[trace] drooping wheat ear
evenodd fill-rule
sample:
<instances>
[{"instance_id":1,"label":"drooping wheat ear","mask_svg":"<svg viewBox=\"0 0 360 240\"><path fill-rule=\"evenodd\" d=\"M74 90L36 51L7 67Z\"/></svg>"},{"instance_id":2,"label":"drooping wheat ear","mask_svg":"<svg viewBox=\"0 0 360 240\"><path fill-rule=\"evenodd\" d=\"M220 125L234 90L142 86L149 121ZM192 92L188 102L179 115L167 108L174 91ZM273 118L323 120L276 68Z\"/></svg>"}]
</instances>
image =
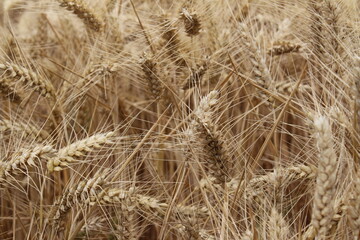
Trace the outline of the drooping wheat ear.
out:
<instances>
[{"instance_id":1,"label":"drooping wheat ear","mask_svg":"<svg viewBox=\"0 0 360 240\"><path fill-rule=\"evenodd\" d=\"M287 222L281 214L273 207L271 211L271 214L268 221L268 227L269 239L285 240L290 238L290 228Z\"/></svg>"},{"instance_id":2,"label":"drooping wheat ear","mask_svg":"<svg viewBox=\"0 0 360 240\"><path fill-rule=\"evenodd\" d=\"M199 139L203 142L203 146L206 154L206 164L210 175L215 177L218 183L224 183L230 180L229 175L229 169L230 157L228 154L227 148L220 132L221 131L216 130L216 126L211 122L211 116L213 112L212 107L218 102L219 92L215 90L210 92L207 96L203 97L200 102L199 105L194 112L195 117L193 123L192 121L192 126L199 135Z\"/></svg>"},{"instance_id":3,"label":"drooping wheat ear","mask_svg":"<svg viewBox=\"0 0 360 240\"><path fill-rule=\"evenodd\" d=\"M277 170L268 174L251 179L247 186L250 192L258 189L262 189L267 186L271 185L272 186L280 187L278 181L283 182L284 187L293 181L298 180L310 179L316 177L316 171L315 167L311 166L303 165L298 165L283 169Z\"/></svg>"},{"instance_id":4,"label":"drooping wheat ear","mask_svg":"<svg viewBox=\"0 0 360 240\"><path fill-rule=\"evenodd\" d=\"M243 240L252 240L254 239L253 234L254 233L250 230L248 229L241 235L240 239Z\"/></svg>"},{"instance_id":5,"label":"drooping wheat ear","mask_svg":"<svg viewBox=\"0 0 360 240\"><path fill-rule=\"evenodd\" d=\"M13 154L11 158L7 161L0 161L0 183L6 181L8 178L15 177L11 175L18 173L25 173L29 167L35 167L41 164L34 161L43 159L45 160L49 158L56 151L50 146L46 146L38 145L31 149L23 149L18 152Z\"/></svg>"},{"instance_id":6,"label":"drooping wheat ear","mask_svg":"<svg viewBox=\"0 0 360 240\"><path fill-rule=\"evenodd\" d=\"M16 90L13 83L8 79L6 78L0 78L0 93L10 100L11 101L16 103L20 103L22 99L20 95Z\"/></svg>"},{"instance_id":7,"label":"drooping wheat ear","mask_svg":"<svg viewBox=\"0 0 360 240\"><path fill-rule=\"evenodd\" d=\"M311 90L311 86L307 84L301 84L295 89L295 85L293 80L289 79L284 81L279 81L275 83L275 89L277 93L286 95L287 96L291 94L294 90L297 92L302 93L310 92Z\"/></svg>"},{"instance_id":8,"label":"drooping wheat ear","mask_svg":"<svg viewBox=\"0 0 360 240\"><path fill-rule=\"evenodd\" d=\"M280 55L284 54L289 53L299 52L301 45L287 41L280 41L275 43L274 44L271 48L270 47L267 51L268 54L273 56Z\"/></svg>"},{"instance_id":9,"label":"drooping wheat ear","mask_svg":"<svg viewBox=\"0 0 360 240\"><path fill-rule=\"evenodd\" d=\"M45 130L41 129L39 129L35 126L28 123L16 122L3 119L4 120L0 120L0 132L8 132L8 131L12 133L15 131L16 132L24 133L25 135L35 139L40 142L41 142L49 138L50 135Z\"/></svg>"},{"instance_id":10,"label":"drooping wheat ear","mask_svg":"<svg viewBox=\"0 0 360 240\"><path fill-rule=\"evenodd\" d=\"M31 70L28 69L19 65L12 63L7 62L4 64L0 64L0 69L1 77L11 79L22 82L27 85L28 85L38 92L43 96L49 98L53 101L56 97L56 93L55 90L53 86L49 81L44 78L43 78Z\"/></svg>"},{"instance_id":11,"label":"drooping wheat ear","mask_svg":"<svg viewBox=\"0 0 360 240\"><path fill-rule=\"evenodd\" d=\"M261 55L261 52L259 48L254 41L254 38L250 37L248 28L243 22L240 26L240 38L242 41L245 47L244 48L245 53L248 55L253 68L252 71L252 76L258 85L262 87L262 88L269 89L270 84L272 78L269 70L266 64L264 56ZM263 98L268 99L268 97L262 93L260 93L259 97Z\"/></svg>"},{"instance_id":12,"label":"drooping wheat ear","mask_svg":"<svg viewBox=\"0 0 360 240\"><path fill-rule=\"evenodd\" d=\"M95 31L100 32L103 28L105 24L103 20L99 17L95 11L87 6L86 5L82 0L57 0L60 4L61 7L63 7L72 12L78 17L83 20L86 26Z\"/></svg>"},{"instance_id":13,"label":"drooping wheat ear","mask_svg":"<svg viewBox=\"0 0 360 240\"><path fill-rule=\"evenodd\" d=\"M359 205L360 199L360 172L357 172L353 183L353 187L351 191L347 200L347 204L346 204L348 208L347 212L348 222L352 230L353 234L355 240L359 240L360 228L360 203Z\"/></svg>"},{"instance_id":14,"label":"drooping wheat ear","mask_svg":"<svg viewBox=\"0 0 360 240\"><path fill-rule=\"evenodd\" d=\"M90 198L97 195L98 193L102 191L101 186L105 183L104 180L108 171L107 170L100 172L96 173L95 176L89 179L81 181L76 185L67 189L63 195L58 199L55 202L52 206L47 217L48 222L57 223L60 219L64 217L69 210L76 204L84 204L89 201Z\"/></svg>"},{"instance_id":15,"label":"drooping wheat ear","mask_svg":"<svg viewBox=\"0 0 360 240\"><path fill-rule=\"evenodd\" d=\"M329 228L330 222L334 215L335 188L337 168L337 157L333 147L332 132L329 120L323 116L319 116L314 119L315 134L318 150L319 148L318 169L317 174L313 208L312 213L312 220L311 222L319 239L324 239Z\"/></svg>"},{"instance_id":16,"label":"drooping wheat ear","mask_svg":"<svg viewBox=\"0 0 360 240\"><path fill-rule=\"evenodd\" d=\"M190 12L186 9L188 8L182 8L182 10L180 16L180 17L183 21L185 29L185 32L190 36L194 36L199 34L201 29L201 24L199 19L196 13L188 13Z\"/></svg>"},{"instance_id":17,"label":"drooping wheat ear","mask_svg":"<svg viewBox=\"0 0 360 240\"><path fill-rule=\"evenodd\" d=\"M145 53L140 61L141 68L144 73L146 81L152 96L154 100L160 99L164 91L164 88L162 83L160 79L159 78L158 72L156 66L156 64L152 58L147 57L147 56Z\"/></svg>"},{"instance_id":18,"label":"drooping wheat ear","mask_svg":"<svg viewBox=\"0 0 360 240\"><path fill-rule=\"evenodd\" d=\"M112 144L114 143L113 138L115 134L114 132L110 132L106 133L96 134L87 138L80 140L69 145L61 149L57 152L55 157L51 158L47 163L47 168L49 172L57 171L61 171L65 167L67 167L69 163L73 162L77 159L82 157L89 153L100 149L106 145Z\"/></svg>"},{"instance_id":19,"label":"drooping wheat ear","mask_svg":"<svg viewBox=\"0 0 360 240\"><path fill-rule=\"evenodd\" d=\"M128 198L131 198L131 202L135 204L140 210L146 214L152 214L160 217L164 217L167 207L168 209L168 204L164 203L159 200L145 195L139 194L135 194L131 191L118 188L109 188L111 189L106 189L96 196L90 198L88 203L91 205L114 204L124 204L124 201L127 201Z\"/></svg>"},{"instance_id":20,"label":"drooping wheat ear","mask_svg":"<svg viewBox=\"0 0 360 240\"><path fill-rule=\"evenodd\" d=\"M196 206L188 206L180 204L178 204L172 209L174 214L180 219L205 219L209 217L210 215L209 209L207 207L203 206L202 207Z\"/></svg>"},{"instance_id":21,"label":"drooping wheat ear","mask_svg":"<svg viewBox=\"0 0 360 240\"><path fill-rule=\"evenodd\" d=\"M205 64L201 66L197 69L192 69L190 76L186 79L185 83L182 88L185 90L198 86L201 81L202 78L206 72L208 68L207 63L205 63Z\"/></svg>"},{"instance_id":22,"label":"drooping wheat ear","mask_svg":"<svg viewBox=\"0 0 360 240\"><path fill-rule=\"evenodd\" d=\"M157 199L146 195L134 193L134 189L126 190L118 188L108 188L103 191L96 196L92 196L88 201L88 204L93 205L118 204L124 204L124 202L127 198L131 198L131 203L135 204L137 208L145 214L149 214L160 217L164 217L167 209L169 208L169 204L161 201ZM195 207L192 206L176 205L173 210L175 215L177 219L185 217L195 213L198 218L205 219L209 217L209 210L205 207L197 208L195 211Z\"/></svg>"}]
</instances>

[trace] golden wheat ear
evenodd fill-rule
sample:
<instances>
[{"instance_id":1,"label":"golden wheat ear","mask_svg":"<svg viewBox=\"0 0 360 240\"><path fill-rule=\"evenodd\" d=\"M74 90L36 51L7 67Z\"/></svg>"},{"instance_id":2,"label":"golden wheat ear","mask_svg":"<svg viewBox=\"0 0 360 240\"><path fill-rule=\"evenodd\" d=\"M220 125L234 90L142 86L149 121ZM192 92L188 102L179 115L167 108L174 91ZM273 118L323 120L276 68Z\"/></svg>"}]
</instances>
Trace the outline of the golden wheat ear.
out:
<instances>
[{"instance_id":1,"label":"golden wheat ear","mask_svg":"<svg viewBox=\"0 0 360 240\"><path fill-rule=\"evenodd\" d=\"M76 16L83 20L86 26L93 30L98 32L102 30L105 25L104 21L101 19L95 11L87 6L86 5L82 0L57 0L60 4L60 6L65 8L69 11L73 12Z\"/></svg>"},{"instance_id":2,"label":"golden wheat ear","mask_svg":"<svg viewBox=\"0 0 360 240\"><path fill-rule=\"evenodd\" d=\"M320 238L324 239L329 229L330 223L334 215L335 191L335 187L337 171L337 157L334 149L333 138L330 122L325 116L319 116L314 118L314 125L316 142L319 152L319 158L314 199L312 214L312 220L311 222L316 236Z\"/></svg>"},{"instance_id":3,"label":"golden wheat ear","mask_svg":"<svg viewBox=\"0 0 360 240\"><path fill-rule=\"evenodd\" d=\"M31 87L41 95L54 101L56 98L56 94L55 89L51 82L41 76L35 72L31 70L17 64L13 63L6 62L6 63L0 65L0 71L2 72L2 76L11 80L20 82Z\"/></svg>"}]
</instances>

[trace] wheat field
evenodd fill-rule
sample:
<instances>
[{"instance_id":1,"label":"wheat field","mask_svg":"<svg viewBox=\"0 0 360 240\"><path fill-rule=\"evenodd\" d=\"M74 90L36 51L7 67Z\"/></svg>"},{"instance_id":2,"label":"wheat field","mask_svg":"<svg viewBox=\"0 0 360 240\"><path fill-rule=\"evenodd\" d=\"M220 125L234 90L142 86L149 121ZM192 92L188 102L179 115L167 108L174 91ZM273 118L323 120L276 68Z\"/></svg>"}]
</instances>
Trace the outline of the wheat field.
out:
<instances>
[{"instance_id":1,"label":"wheat field","mask_svg":"<svg viewBox=\"0 0 360 240\"><path fill-rule=\"evenodd\" d=\"M360 239L360 3L356 0L178 0L0 0L0 239L56 239L183 240L291 240Z\"/></svg>"}]
</instances>

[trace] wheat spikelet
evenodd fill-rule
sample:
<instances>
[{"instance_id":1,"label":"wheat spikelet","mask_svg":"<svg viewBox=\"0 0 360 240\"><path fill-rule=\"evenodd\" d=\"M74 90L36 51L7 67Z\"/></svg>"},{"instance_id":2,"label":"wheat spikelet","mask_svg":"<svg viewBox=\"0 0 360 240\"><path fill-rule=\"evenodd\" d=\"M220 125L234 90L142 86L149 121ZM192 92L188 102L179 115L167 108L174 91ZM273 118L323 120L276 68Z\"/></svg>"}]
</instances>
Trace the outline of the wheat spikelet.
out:
<instances>
[{"instance_id":1,"label":"wheat spikelet","mask_svg":"<svg viewBox=\"0 0 360 240\"><path fill-rule=\"evenodd\" d=\"M14 80L22 82L32 87L35 91L39 92L42 96L47 97L51 99L55 99L56 97L55 89L51 83L34 72L26 68L16 64L7 62L4 64L0 64L0 70L2 71L1 76L4 78L14 79Z\"/></svg>"},{"instance_id":2,"label":"wheat spikelet","mask_svg":"<svg viewBox=\"0 0 360 240\"><path fill-rule=\"evenodd\" d=\"M335 190L334 185L336 181L337 165L337 157L333 147L331 126L327 118L323 116L314 118L314 124L316 140L319 151L319 156L318 169L316 181L316 187L314 197L314 202L312 216L312 226L320 239L324 239L329 228L330 222L334 215L334 194Z\"/></svg>"},{"instance_id":3,"label":"wheat spikelet","mask_svg":"<svg viewBox=\"0 0 360 240\"><path fill-rule=\"evenodd\" d=\"M109 133L96 134L87 138L80 140L69 145L59 150L54 158L50 159L47 163L47 169L51 172L56 171L60 171L70 163L76 160L77 158L85 156L86 154L102 148L104 145L113 144L113 140L114 132L107 132Z\"/></svg>"},{"instance_id":4,"label":"wheat spikelet","mask_svg":"<svg viewBox=\"0 0 360 240\"><path fill-rule=\"evenodd\" d=\"M84 21L85 25L89 27L91 29L98 32L102 30L105 24L101 18L91 9L85 5L85 3L81 0L57 0L60 4L61 7L63 7L72 12L77 16Z\"/></svg>"}]
</instances>

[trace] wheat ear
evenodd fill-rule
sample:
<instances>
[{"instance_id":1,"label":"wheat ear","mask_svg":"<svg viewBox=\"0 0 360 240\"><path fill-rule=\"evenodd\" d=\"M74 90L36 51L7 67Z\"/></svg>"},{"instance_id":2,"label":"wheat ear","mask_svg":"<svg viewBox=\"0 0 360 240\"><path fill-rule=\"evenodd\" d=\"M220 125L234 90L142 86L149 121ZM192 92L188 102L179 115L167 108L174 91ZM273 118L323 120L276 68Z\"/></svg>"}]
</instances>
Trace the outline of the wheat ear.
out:
<instances>
[{"instance_id":1,"label":"wheat ear","mask_svg":"<svg viewBox=\"0 0 360 240\"><path fill-rule=\"evenodd\" d=\"M84 21L85 25L89 27L91 29L98 32L102 30L105 24L101 18L91 9L87 6L85 4L82 0L58 0L58 3L59 1L61 7L63 7L72 12L78 17Z\"/></svg>"},{"instance_id":2,"label":"wheat ear","mask_svg":"<svg viewBox=\"0 0 360 240\"><path fill-rule=\"evenodd\" d=\"M32 87L35 91L39 92L42 96L47 97L52 99L52 100L56 98L56 93L54 88L52 84L51 83L34 72L26 68L16 64L7 62L4 64L0 64L0 73L2 70L2 72L1 76L7 78L22 82L25 84L27 84Z\"/></svg>"},{"instance_id":3,"label":"wheat ear","mask_svg":"<svg viewBox=\"0 0 360 240\"><path fill-rule=\"evenodd\" d=\"M276 42L272 47L267 50L267 54L275 56L284 54L289 53L299 52L301 45L287 41L278 41L280 42Z\"/></svg>"},{"instance_id":4,"label":"wheat ear","mask_svg":"<svg viewBox=\"0 0 360 240\"><path fill-rule=\"evenodd\" d=\"M50 159L47 164L47 169L51 172L56 171L60 171L70 163L81 157L85 156L86 154L102 148L104 145L113 144L114 131L106 133L96 134L87 138L80 140L69 145L59 150L54 158Z\"/></svg>"},{"instance_id":5,"label":"wheat ear","mask_svg":"<svg viewBox=\"0 0 360 240\"><path fill-rule=\"evenodd\" d=\"M224 183L229 180L229 169L230 157L228 154L225 143L220 132L216 130L216 126L212 123L211 118L212 112L213 114L212 108L218 101L219 93L214 90L206 96L202 98L197 108L194 113L195 117L192 125L195 130L195 132L199 133L199 138L203 143L204 149L207 155L207 160L206 162L210 175L215 177L218 183Z\"/></svg>"},{"instance_id":6,"label":"wheat ear","mask_svg":"<svg viewBox=\"0 0 360 240\"><path fill-rule=\"evenodd\" d=\"M152 96L153 96L153 99L158 100L162 95L164 91L164 87L159 78L158 72L156 66L156 64L152 58L149 58L145 53L140 61L141 68L143 72Z\"/></svg>"},{"instance_id":7,"label":"wheat ear","mask_svg":"<svg viewBox=\"0 0 360 240\"><path fill-rule=\"evenodd\" d=\"M348 222L352 230L353 234L355 240L359 240L360 228L360 204L359 206L360 198L360 174L358 171L354 179L353 188L347 201L347 205L348 209L347 210Z\"/></svg>"},{"instance_id":8,"label":"wheat ear","mask_svg":"<svg viewBox=\"0 0 360 240\"><path fill-rule=\"evenodd\" d=\"M188 8L182 8L181 14L180 17L183 21L185 27L185 31L189 36L193 36L198 35L201 29L201 24L199 19L196 13L191 13L186 9Z\"/></svg>"},{"instance_id":9,"label":"wheat ear","mask_svg":"<svg viewBox=\"0 0 360 240\"><path fill-rule=\"evenodd\" d=\"M50 146L46 146L38 145L31 149L24 149L13 155L9 161L1 161L0 164L0 182L4 181L9 177L16 173L16 171L20 171L25 172L25 170L29 167L36 167L37 165L34 160L44 159L48 159L50 155L54 154L54 149Z\"/></svg>"},{"instance_id":10,"label":"wheat ear","mask_svg":"<svg viewBox=\"0 0 360 240\"><path fill-rule=\"evenodd\" d=\"M267 66L264 58L261 54L260 49L256 46L256 42L255 41L249 34L247 26L245 24L241 24L241 26L240 37L243 42L245 46L244 50L245 52L249 57L251 63L253 67L252 71L252 75L257 84L263 88L268 89L271 83L272 78L269 70ZM259 92L259 96L262 98L268 99L268 97L264 94Z\"/></svg>"},{"instance_id":11,"label":"wheat ear","mask_svg":"<svg viewBox=\"0 0 360 240\"><path fill-rule=\"evenodd\" d=\"M0 120L0 132L5 132L10 131L11 133L16 132L24 133L25 135L33 138L40 142L41 142L49 138L50 135L46 131L42 129L38 129L37 127L32 125L28 123L16 122L3 119L4 120Z\"/></svg>"},{"instance_id":12,"label":"wheat ear","mask_svg":"<svg viewBox=\"0 0 360 240\"><path fill-rule=\"evenodd\" d=\"M76 185L67 189L61 198L57 199L50 210L47 218L49 222L57 222L72 208L74 204L79 203L86 203L92 196L96 196L101 190L101 186L105 183L104 180L106 176L106 169L104 172L98 173L92 178L85 180L81 181Z\"/></svg>"},{"instance_id":13,"label":"wheat ear","mask_svg":"<svg viewBox=\"0 0 360 240\"><path fill-rule=\"evenodd\" d=\"M9 79L4 78L0 78L0 93L4 95L4 96L12 101L17 103L21 102L22 99L19 93L15 90L14 85Z\"/></svg>"},{"instance_id":14,"label":"wheat ear","mask_svg":"<svg viewBox=\"0 0 360 240\"><path fill-rule=\"evenodd\" d=\"M269 239L284 240L289 239L290 233L290 228L287 222L281 214L273 207L271 211L271 212L268 223L268 227Z\"/></svg>"},{"instance_id":15,"label":"wheat ear","mask_svg":"<svg viewBox=\"0 0 360 240\"><path fill-rule=\"evenodd\" d=\"M337 168L337 157L334 148L333 149L332 133L331 127L328 119L325 116L315 117L314 122L315 134L317 146L319 150L319 155L318 168L316 180L316 185L314 197L314 203L312 213L312 225L319 239L324 239L329 228L330 222L334 215L334 210L335 188Z\"/></svg>"}]
</instances>

